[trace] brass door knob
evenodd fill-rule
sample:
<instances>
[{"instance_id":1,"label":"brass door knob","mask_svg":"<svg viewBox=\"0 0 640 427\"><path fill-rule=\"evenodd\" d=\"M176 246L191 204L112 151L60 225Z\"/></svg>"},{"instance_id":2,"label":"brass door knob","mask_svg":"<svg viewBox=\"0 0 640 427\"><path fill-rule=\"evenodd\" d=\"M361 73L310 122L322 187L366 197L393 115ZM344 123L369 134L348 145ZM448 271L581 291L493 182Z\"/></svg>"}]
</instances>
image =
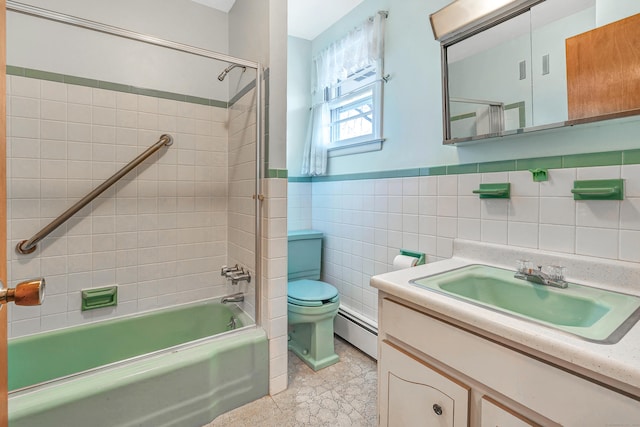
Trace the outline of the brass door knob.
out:
<instances>
[{"instance_id":1,"label":"brass door knob","mask_svg":"<svg viewBox=\"0 0 640 427\"><path fill-rule=\"evenodd\" d=\"M17 305L28 306L41 305L44 300L45 294L45 288L46 282L44 278L38 278L19 283L15 288L8 288L0 290L0 304L5 304L9 302L13 302Z\"/></svg>"}]
</instances>

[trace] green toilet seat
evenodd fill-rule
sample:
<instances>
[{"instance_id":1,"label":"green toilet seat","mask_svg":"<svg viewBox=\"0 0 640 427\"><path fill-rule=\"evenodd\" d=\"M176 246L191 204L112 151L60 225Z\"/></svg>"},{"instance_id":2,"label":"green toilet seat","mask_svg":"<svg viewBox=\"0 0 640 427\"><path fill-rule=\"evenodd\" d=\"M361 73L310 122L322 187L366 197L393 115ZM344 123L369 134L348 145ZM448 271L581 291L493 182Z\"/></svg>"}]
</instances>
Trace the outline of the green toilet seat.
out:
<instances>
[{"instance_id":1,"label":"green toilet seat","mask_svg":"<svg viewBox=\"0 0 640 427\"><path fill-rule=\"evenodd\" d=\"M318 307L328 303L333 303L339 300L338 290L333 286L325 282L313 280L304 279L288 282L288 303L300 306L313 307Z\"/></svg>"}]
</instances>

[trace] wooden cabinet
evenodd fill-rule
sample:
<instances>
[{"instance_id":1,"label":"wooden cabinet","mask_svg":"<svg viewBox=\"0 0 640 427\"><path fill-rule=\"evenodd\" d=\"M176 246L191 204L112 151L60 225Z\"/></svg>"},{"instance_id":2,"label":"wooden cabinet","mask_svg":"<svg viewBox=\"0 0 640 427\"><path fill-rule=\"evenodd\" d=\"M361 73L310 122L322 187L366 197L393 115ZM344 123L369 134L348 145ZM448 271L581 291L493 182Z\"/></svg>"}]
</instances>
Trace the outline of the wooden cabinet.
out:
<instances>
[{"instance_id":1,"label":"wooden cabinet","mask_svg":"<svg viewBox=\"0 0 640 427\"><path fill-rule=\"evenodd\" d=\"M494 338L488 339L476 331L472 331L434 314L425 312L401 300L393 300L381 291L379 309L379 413L381 426L465 426L473 427L582 426L635 425L640 419L640 399L605 387L581 375L573 374L568 367L560 368L500 342ZM440 416L434 413L434 404L443 410Z\"/></svg>"},{"instance_id":2,"label":"wooden cabinet","mask_svg":"<svg viewBox=\"0 0 640 427\"><path fill-rule=\"evenodd\" d=\"M380 426L401 426L405 427L420 426L447 427L466 427L468 418L469 396L469 388L453 378L447 376L423 361L389 343L385 342L381 345L380 370L379 404L380 416Z\"/></svg>"},{"instance_id":3,"label":"wooden cabinet","mask_svg":"<svg viewBox=\"0 0 640 427\"><path fill-rule=\"evenodd\" d=\"M566 59L569 120L573 120L628 111L637 114L640 107L640 75L638 71L640 64L640 55L638 55L638 43L640 43L640 14L635 15L570 38L566 39Z\"/></svg>"}]
</instances>

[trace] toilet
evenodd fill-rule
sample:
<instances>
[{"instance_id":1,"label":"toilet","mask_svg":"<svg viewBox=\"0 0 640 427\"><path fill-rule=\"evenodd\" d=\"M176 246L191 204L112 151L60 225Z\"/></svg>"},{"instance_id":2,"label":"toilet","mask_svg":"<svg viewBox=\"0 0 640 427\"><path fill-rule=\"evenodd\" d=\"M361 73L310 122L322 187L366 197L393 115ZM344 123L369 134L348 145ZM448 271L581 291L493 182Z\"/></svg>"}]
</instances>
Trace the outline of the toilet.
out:
<instances>
[{"instance_id":1,"label":"toilet","mask_svg":"<svg viewBox=\"0 0 640 427\"><path fill-rule=\"evenodd\" d=\"M338 362L339 358L334 349L333 322L339 308L339 299L338 290L333 286L319 280L321 267L322 233L314 230L302 230L288 232L288 300L289 348L302 360L315 371L331 365Z\"/></svg>"}]
</instances>

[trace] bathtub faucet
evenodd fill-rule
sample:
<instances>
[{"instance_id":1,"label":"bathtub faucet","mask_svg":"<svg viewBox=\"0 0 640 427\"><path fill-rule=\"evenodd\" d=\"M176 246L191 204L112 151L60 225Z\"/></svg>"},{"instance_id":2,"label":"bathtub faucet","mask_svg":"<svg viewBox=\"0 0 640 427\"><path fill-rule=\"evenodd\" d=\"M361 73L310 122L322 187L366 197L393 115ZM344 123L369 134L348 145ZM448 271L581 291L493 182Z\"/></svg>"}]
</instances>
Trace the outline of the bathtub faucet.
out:
<instances>
[{"instance_id":1,"label":"bathtub faucet","mask_svg":"<svg viewBox=\"0 0 640 427\"><path fill-rule=\"evenodd\" d=\"M242 269L236 264L235 266L231 267L226 266L226 265L221 268L221 276L223 276L229 278L232 274L240 272Z\"/></svg>"},{"instance_id":2,"label":"bathtub faucet","mask_svg":"<svg viewBox=\"0 0 640 427\"><path fill-rule=\"evenodd\" d=\"M229 303L240 302L244 301L244 295L242 292L238 292L230 295L225 296L221 298L221 303L224 304Z\"/></svg>"},{"instance_id":3,"label":"bathtub faucet","mask_svg":"<svg viewBox=\"0 0 640 427\"><path fill-rule=\"evenodd\" d=\"M231 279L232 285L236 285L241 281L245 281L248 283L252 282L251 281L251 275L249 271L243 269L239 272L231 275Z\"/></svg>"}]
</instances>

